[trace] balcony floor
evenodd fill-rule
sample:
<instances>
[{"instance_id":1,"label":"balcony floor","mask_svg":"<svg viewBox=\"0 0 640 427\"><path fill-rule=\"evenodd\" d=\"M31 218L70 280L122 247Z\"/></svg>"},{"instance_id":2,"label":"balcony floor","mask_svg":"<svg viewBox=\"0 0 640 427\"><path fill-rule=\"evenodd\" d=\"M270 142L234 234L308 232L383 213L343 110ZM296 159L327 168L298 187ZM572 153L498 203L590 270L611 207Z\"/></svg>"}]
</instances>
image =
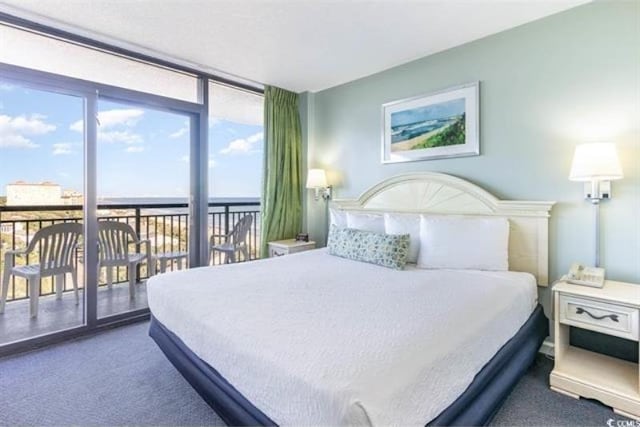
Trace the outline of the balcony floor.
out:
<instances>
[{"instance_id":1,"label":"balcony floor","mask_svg":"<svg viewBox=\"0 0 640 427\"><path fill-rule=\"evenodd\" d=\"M5 309L5 313L0 315L0 345L83 325L84 317L83 290L80 290L80 304L76 306L73 292L65 292L60 300L56 299L55 295L40 296L38 315L34 320L29 317L29 299L7 302ZM142 281L136 285L136 293L134 301L129 298L128 283L114 284L111 290L104 286L100 286L98 290L98 314L99 318L147 307L146 282Z\"/></svg>"}]
</instances>

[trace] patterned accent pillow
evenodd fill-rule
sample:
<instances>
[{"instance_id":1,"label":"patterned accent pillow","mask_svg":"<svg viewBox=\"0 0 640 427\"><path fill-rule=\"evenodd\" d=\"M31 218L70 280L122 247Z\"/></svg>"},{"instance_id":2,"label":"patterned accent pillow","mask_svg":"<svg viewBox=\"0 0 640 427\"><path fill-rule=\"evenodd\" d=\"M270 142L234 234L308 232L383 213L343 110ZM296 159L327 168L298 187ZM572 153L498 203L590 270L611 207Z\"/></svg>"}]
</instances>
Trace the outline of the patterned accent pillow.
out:
<instances>
[{"instance_id":1,"label":"patterned accent pillow","mask_svg":"<svg viewBox=\"0 0 640 427\"><path fill-rule=\"evenodd\" d=\"M376 264L382 266L400 270L404 268L409 254L410 238L410 234L393 235L349 228L341 228L331 224L327 245L330 254L341 257L353 260Z\"/></svg>"}]
</instances>

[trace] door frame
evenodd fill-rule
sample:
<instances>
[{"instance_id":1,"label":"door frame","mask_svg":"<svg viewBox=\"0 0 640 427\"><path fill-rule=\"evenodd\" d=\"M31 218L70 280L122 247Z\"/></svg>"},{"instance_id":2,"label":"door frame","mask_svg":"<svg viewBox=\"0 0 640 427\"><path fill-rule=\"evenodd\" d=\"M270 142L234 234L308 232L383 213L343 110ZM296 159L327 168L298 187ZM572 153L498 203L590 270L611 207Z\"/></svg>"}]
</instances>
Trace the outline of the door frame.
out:
<instances>
[{"instance_id":1,"label":"door frame","mask_svg":"<svg viewBox=\"0 0 640 427\"><path fill-rule=\"evenodd\" d=\"M0 345L0 356L25 351L63 341L73 337L90 334L113 326L150 318L149 308L135 310L99 318L97 311L98 272L97 193L97 126L98 100L102 99L176 113L187 116L190 124L190 161L189 165L190 183L189 206L189 265L193 267L207 265L208 257L207 221L208 203L208 78L198 76L198 98L202 103L195 103L88 81L8 64L0 63L0 79L25 87L84 98L84 159L83 188L84 247L85 309L84 324L39 336Z\"/></svg>"}]
</instances>

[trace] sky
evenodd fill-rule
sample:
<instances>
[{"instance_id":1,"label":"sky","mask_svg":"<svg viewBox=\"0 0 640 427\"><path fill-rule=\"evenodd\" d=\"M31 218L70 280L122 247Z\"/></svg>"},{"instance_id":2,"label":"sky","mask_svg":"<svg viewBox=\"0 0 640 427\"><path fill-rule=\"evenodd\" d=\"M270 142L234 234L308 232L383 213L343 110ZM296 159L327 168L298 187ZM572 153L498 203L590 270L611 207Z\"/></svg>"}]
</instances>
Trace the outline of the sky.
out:
<instances>
[{"instance_id":1,"label":"sky","mask_svg":"<svg viewBox=\"0 0 640 427\"><path fill-rule=\"evenodd\" d=\"M397 112L391 114L391 126L394 127L418 122L446 118L464 113L465 106L465 102L464 98L462 98L426 106Z\"/></svg>"},{"instance_id":2,"label":"sky","mask_svg":"<svg viewBox=\"0 0 640 427\"><path fill-rule=\"evenodd\" d=\"M189 125L187 116L147 108L100 100L98 107L98 197L188 197L189 185ZM0 195L4 195L6 184L17 181L36 182L50 181L60 184L64 190L83 191L83 98L32 89L4 83L0 79ZM263 131L262 126L248 125L209 117L209 197L259 197L261 190Z\"/></svg>"}]
</instances>

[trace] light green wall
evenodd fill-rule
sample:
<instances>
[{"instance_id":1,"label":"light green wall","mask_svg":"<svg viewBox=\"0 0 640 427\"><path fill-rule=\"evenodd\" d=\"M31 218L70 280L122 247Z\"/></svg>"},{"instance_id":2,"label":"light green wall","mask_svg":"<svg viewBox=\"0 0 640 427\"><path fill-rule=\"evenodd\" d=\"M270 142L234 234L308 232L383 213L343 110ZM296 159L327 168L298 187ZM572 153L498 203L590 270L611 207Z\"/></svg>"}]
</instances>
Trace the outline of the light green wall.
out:
<instances>
[{"instance_id":1,"label":"light green wall","mask_svg":"<svg viewBox=\"0 0 640 427\"><path fill-rule=\"evenodd\" d=\"M312 93L306 92L299 95L299 106L301 126L303 146L302 147L302 162L303 166L302 171L306 174L308 158L308 148L312 141L312 136L310 133L313 127L313 106L314 94ZM308 199L308 194L306 190L303 190L302 194L303 212L303 217L302 226L303 230L308 230Z\"/></svg>"},{"instance_id":2,"label":"light green wall","mask_svg":"<svg viewBox=\"0 0 640 427\"><path fill-rule=\"evenodd\" d=\"M583 200L581 184L567 180L574 145L591 139L608 140L617 143L626 178L613 183L613 199L602 204L602 260L609 278L640 283L640 2L605 2L586 5L343 85L307 96L307 166L326 168L338 198L354 197L386 177L413 171L436 171L452 174L472 181L503 199L557 200L550 224L550 277L556 278L569 268L571 261L593 262L593 226L590 205ZM476 80L481 81L481 156L386 165L380 163L381 104ZM325 241L326 219L323 203L307 199L307 226L313 238Z\"/></svg>"}]
</instances>

